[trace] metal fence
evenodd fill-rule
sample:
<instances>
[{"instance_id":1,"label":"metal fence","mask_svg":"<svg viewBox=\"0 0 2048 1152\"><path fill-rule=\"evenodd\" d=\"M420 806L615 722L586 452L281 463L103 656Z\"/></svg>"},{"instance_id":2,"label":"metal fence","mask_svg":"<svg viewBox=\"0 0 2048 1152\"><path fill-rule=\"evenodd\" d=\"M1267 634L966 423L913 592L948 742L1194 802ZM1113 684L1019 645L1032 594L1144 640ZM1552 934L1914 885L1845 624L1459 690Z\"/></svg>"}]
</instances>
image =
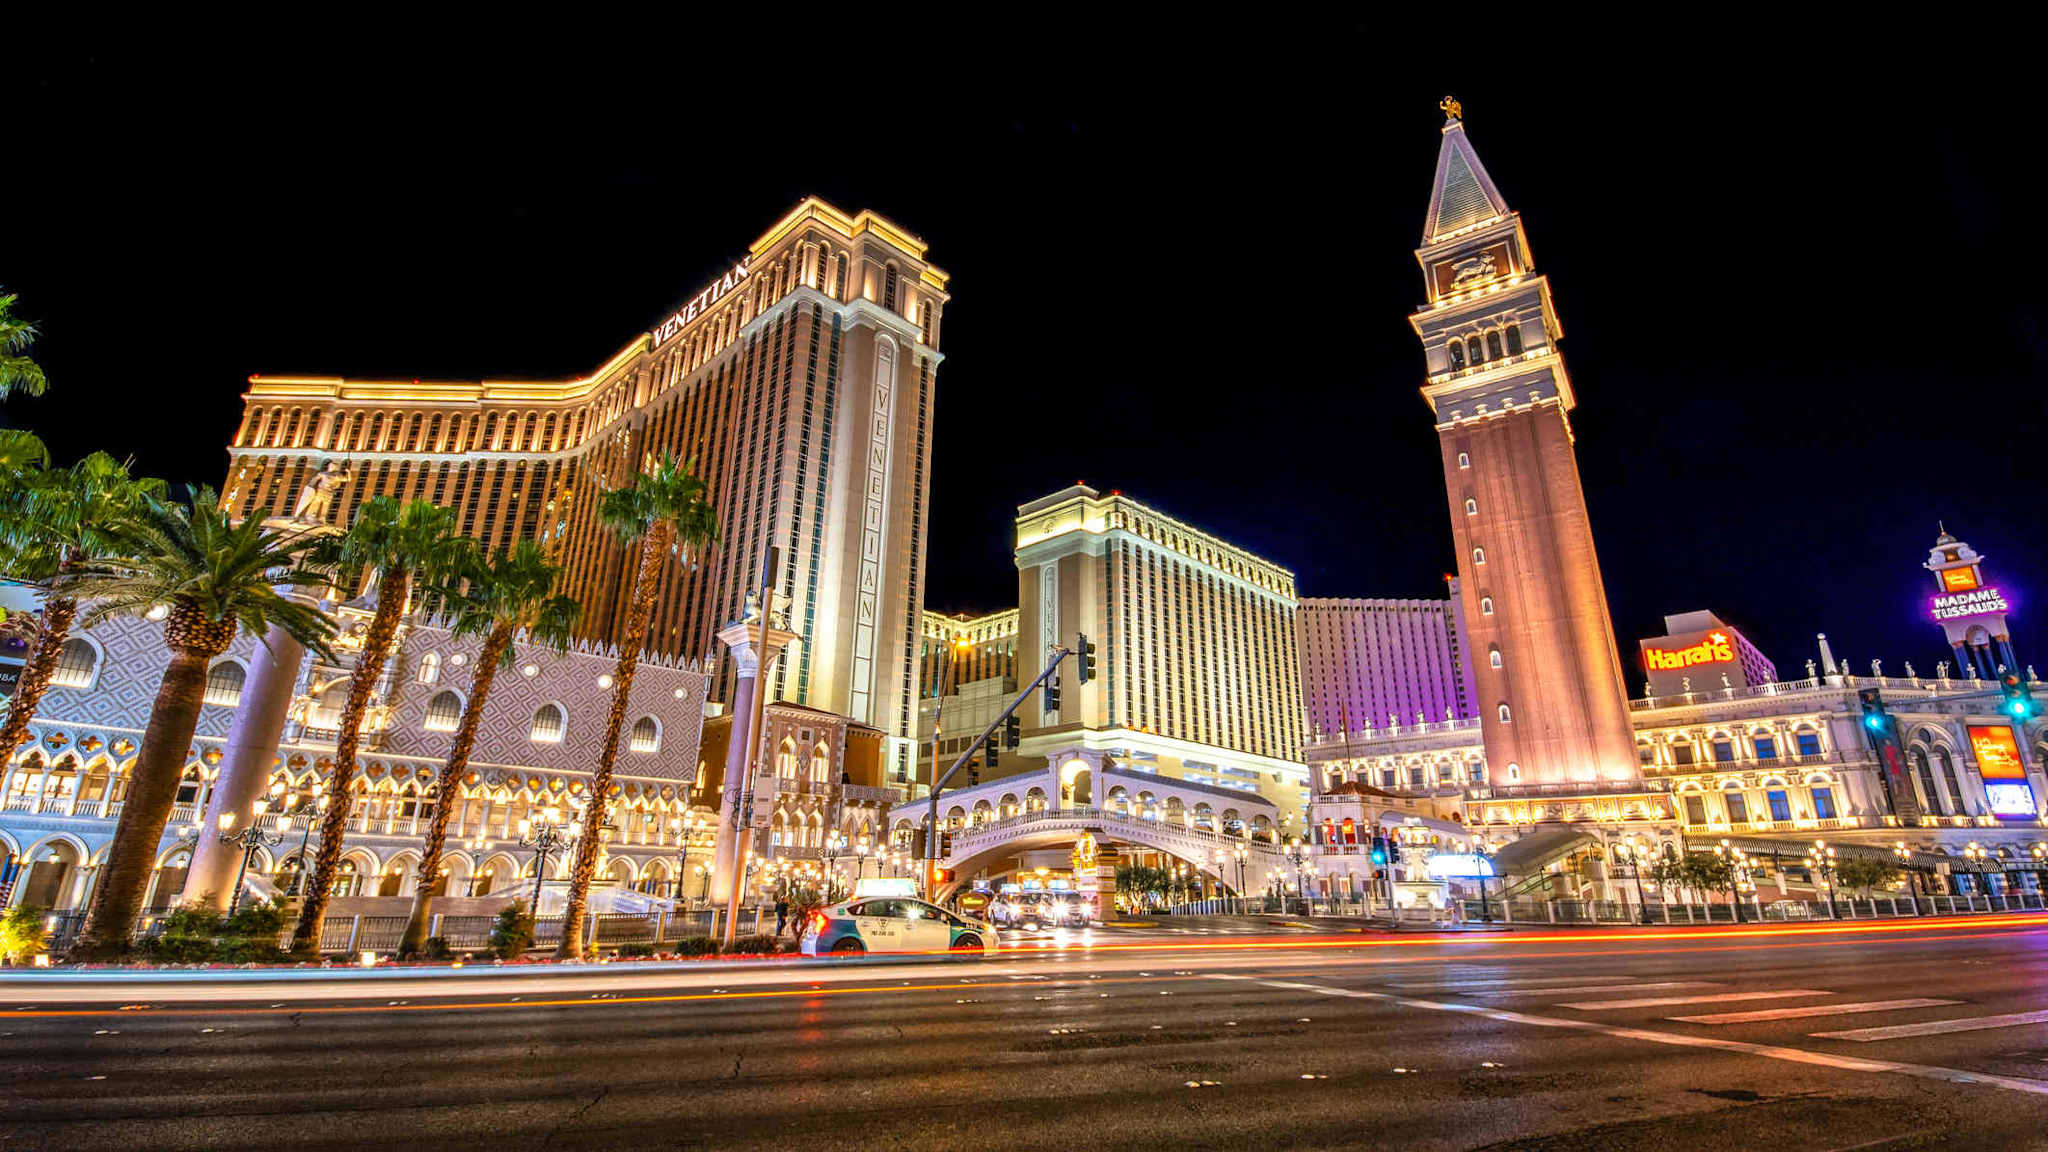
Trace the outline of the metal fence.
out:
<instances>
[{"instance_id":1,"label":"metal fence","mask_svg":"<svg viewBox=\"0 0 2048 1152\"><path fill-rule=\"evenodd\" d=\"M2048 910L2043 893L2017 892L1997 895L1951 895L1823 900L1785 900L1763 903L1750 898L1737 906L1725 901L1699 903L1562 900L1493 899L1456 901L1444 908L1425 906L1389 910L1355 901L1290 898L1216 898L1173 905L1174 915L1240 915L1263 914L1366 917L1403 923L1483 922L1538 924L1631 924L1703 925L1742 922L1796 922L1835 919L1874 919Z\"/></svg>"},{"instance_id":2,"label":"metal fence","mask_svg":"<svg viewBox=\"0 0 2048 1152\"><path fill-rule=\"evenodd\" d=\"M590 914L585 927L585 943L598 947L638 944L657 945L687 937L716 935L722 919L719 909L699 909L651 915ZM406 916L343 915L327 917L323 922L319 948L324 953L353 955L365 951L392 953L398 949L408 920ZM436 914L430 918L428 936L441 938L454 952L473 951L488 947L496 917L483 915L447 916ZM53 913L47 918L49 952L59 955L72 944L84 923L84 911ZM764 909L741 909L739 931L755 934L773 930L772 914ZM554 947L560 943L563 922L560 917L550 917L536 924L534 947ZM165 920L162 913L139 917L133 937L139 941L161 934ZM292 928L288 925L279 940L280 947L290 947Z\"/></svg>"}]
</instances>

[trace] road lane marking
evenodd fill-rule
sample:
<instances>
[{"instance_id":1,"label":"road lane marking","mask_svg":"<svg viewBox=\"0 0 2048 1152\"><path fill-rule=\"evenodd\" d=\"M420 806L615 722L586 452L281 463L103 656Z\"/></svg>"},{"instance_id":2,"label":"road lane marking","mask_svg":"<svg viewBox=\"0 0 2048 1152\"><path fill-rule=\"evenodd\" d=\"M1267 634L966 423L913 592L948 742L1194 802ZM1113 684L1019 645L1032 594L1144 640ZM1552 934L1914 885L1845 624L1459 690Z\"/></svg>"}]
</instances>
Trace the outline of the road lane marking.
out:
<instances>
[{"instance_id":1,"label":"road lane marking","mask_svg":"<svg viewBox=\"0 0 2048 1152\"><path fill-rule=\"evenodd\" d=\"M1586 974L1574 976L1511 978L1457 979L1422 982L1395 982L1387 985L1394 988L1422 990L1475 989L1495 987L1571 984L1587 980ZM1613 980L1635 980L1634 976L1601 977Z\"/></svg>"},{"instance_id":2,"label":"road lane marking","mask_svg":"<svg viewBox=\"0 0 2048 1152\"><path fill-rule=\"evenodd\" d=\"M2029 1012L1957 1019L1916 1024L1889 1026L1810 1034L1815 1037L1863 1042L2048 1023L2048 1011Z\"/></svg>"},{"instance_id":3,"label":"road lane marking","mask_svg":"<svg viewBox=\"0 0 2048 1152\"><path fill-rule=\"evenodd\" d=\"M1678 988L1707 987L1722 987L1720 982L1694 981L1666 981L1632 984L1614 984L1543 988L1472 990L1475 994L1493 996L1540 995L1573 995Z\"/></svg>"},{"instance_id":4,"label":"road lane marking","mask_svg":"<svg viewBox=\"0 0 2048 1152\"><path fill-rule=\"evenodd\" d=\"M1959 1004L1963 1001L1928 998L1911 998L1892 1000L1844 1004L1818 1005L1674 1017L1666 1018L1675 1021L1704 1024L1724 1024L1819 1016L1886 1011Z\"/></svg>"},{"instance_id":5,"label":"road lane marking","mask_svg":"<svg viewBox=\"0 0 2048 1152\"><path fill-rule=\"evenodd\" d=\"M1419 1009L1472 1015L1503 1022L1572 1030L1666 1045L1743 1053L1788 1062L1862 1072L1886 1072L1945 1082L1977 1084L2048 1097L2048 1081L1995 1075L1945 1067L1830 1054L1794 1048L1608 1024L1590 1020L1539 1016L1500 1008L1423 1000L1386 993L1330 987L1287 981L1266 980L1242 974L1210 973L1208 978L1256 983L1265 986L1329 996L1380 1001Z\"/></svg>"},{"instance_id":6,"label":"road lane marking","mask_svg":"<svg viewBox=\"0 0 2048 1152\"><path fill-rule=\"evenodd\" d=\"M1602 1010L1668 1006L1698 1003L1776 999L1830 995L1834 993L1824 990L1790 989L1782 990L1626 999L1589 1001L1559 1004L1554 1006L1582 1010Z\"/></svg>"}]
</instances>

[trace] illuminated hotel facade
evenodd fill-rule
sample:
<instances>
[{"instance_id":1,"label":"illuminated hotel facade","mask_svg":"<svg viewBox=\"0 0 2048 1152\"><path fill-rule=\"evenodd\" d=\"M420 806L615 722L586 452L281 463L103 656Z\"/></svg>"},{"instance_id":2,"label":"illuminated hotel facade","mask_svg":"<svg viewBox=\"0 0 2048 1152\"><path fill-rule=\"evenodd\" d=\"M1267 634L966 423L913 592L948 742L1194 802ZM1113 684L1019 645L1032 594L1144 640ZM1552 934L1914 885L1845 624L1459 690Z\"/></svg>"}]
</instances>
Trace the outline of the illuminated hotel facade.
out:
<instances>
[{"instance_id":1,"label":"illuminated hotel facade","mask_svg":"<svg viewBox=\"0 0 2048 1152\"><path fill-rule=\"evenodd\" d=\"M1073 659L1063 664L1057 708L1042 689L1020 707L1024 740L1015 761L1039 766L1053 749L1081 747L1103 753L1124 767L1236 793L1257 792L1297 820L1304 804L1304 770L1298 758L1304 731L1296 640L1297 593L1292 572L1122 495L1076 485L1018 507L1015 556L1019 581L1015 674L1020 683L1038 674L1054 645L1073 647L1084 633L1097 647L1097 676L1081 685Z\"/></svg>"},{"instance_id":2,"label":"illuminated hotel facade","mask_svg":"<svg viewBox=\"0 0 2048 1152\"><path fill-rule=\"evenodd\" d=\"M732 268L586 377L564 381L426 382L251 376L222 499L234 514L290 513L306 482L334 460L349 471L326 516L344 526L370 495L424 498L460 512L459 530L494 548L521 539L542 539L567 568L566 591L583 604L586 635L610 642L623 630L632 557L597 519L601 494L666 452L696 460L717 515L720 538L696 564L672 557L663 570L647 647L658 655L715 655L717 629L739 616L769 547L775 548L774 590L789 598L789 626L801 636L771 674L772 698L835 712L890 734L889 760L906 766L916 721L933 400L948 276L926 260L926 243L871 211L855 215L807 198L754 242ZM732 670L726 661L713 696L730 698Z\"/></svg>"},{"instance_id":3,"label":"illuminated hotel facade","mask_svg":"<svg viewBox=\"0 0 2048 1152\"><path fill-rule=\"evenodd\" d=\"M1298 644L1306 719L1312 733L1331 733L1428 720L1466 719L1477 715L1456 579L1447 599L1304 599L1298 612Z\"/></svg>"}]
</instances>

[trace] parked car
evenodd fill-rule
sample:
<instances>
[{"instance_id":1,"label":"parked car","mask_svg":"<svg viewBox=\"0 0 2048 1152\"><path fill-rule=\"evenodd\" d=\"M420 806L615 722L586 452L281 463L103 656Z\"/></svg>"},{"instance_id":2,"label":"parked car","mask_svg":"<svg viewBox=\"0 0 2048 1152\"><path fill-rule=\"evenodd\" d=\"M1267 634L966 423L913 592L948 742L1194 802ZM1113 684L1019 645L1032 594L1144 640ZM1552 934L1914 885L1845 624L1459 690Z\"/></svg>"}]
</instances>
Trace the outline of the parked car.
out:
<instances>
[{"instance_id":1,"label":"parked car","mask_svg":"<svg viewBox=\"0 0 2048 1152\"><path fill-rule=\"evenodd\" d=\"M800 946L802 953L813 956L832 954L947 952L990 955L998 949L997 929L987 921L969 918L913 897L875 897L849 901L815 912L803 929Z\"/></svg>"}]
</instances>

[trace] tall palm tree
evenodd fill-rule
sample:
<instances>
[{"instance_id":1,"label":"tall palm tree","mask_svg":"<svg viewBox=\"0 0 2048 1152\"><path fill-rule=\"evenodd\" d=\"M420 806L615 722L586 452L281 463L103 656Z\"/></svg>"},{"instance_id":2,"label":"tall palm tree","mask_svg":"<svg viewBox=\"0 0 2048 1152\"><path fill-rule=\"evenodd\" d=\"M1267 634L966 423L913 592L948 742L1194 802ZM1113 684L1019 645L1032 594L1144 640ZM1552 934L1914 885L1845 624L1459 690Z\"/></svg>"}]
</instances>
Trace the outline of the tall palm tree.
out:
<instances>
[{"instance_id":1,"label":"tall palm tree","mask_svg":"<svg viewBox=\"0 0 2048 1152\"><path fill-rule=\"evenodd\" d=\"M403 503L386 495L365 500L352 527L346 533L325 537L311 560L331 571L338 586L353 589L375 582L375 609L364 636L340 719L333 773L327 793L332 799L323 820L319 848L294 937L294 950L317 950L322 923L340 861L352 796L350 786L356 771L361 726L404 615L415 609L431 609L440 601L468 550L456 535L457 513L422 498Z\"/></svg>"},{"instance_id":2,"label":"tall palm tree","mask_svg":"<svg viewBox=\"0 0 2048 1152\"><path fill-rule=\"evenodd\" d=\"M0 764L4 764L27 735L29 725L48 687L79 610L79 599L63 591L63 582L118 549L115 526L165 493L161 480L131 478L125 465L102 453L94 453L66 469L24 468L0 480L0 577L36 588L43 593L39 622L14 695L0 724Z\"/></svg>"},{"instance_id":3,"label":"tall palm tree","mask_svg":"<svg viewBox=\"0 0 2048 1152\"><path fill-rule=\"evenodd\" d=\"M581 611L578 601L553 593L562 571L536 541L523 541L487 561L470 565L463 595L451 599L453 635L483 638L483 647L476 663L465 708L436 785L436 798L425 839L413 910L400 946L401 955L416 955L425 945L432 888L443 856L446 832L456 792L474 747L486 701L499 668L513 665L515 635L524 630L529 640L565 652Z\"/></svg>"},{"instance_id":4,"label":"tall palm tree","mask_svg":"<svg viewBox=\"0 0 2048 1152\"><path fill-rule=\"evenodd\" d=\"M709 504L707 488L695 471L694 457L683 461L665 453L647 473L636 475L631 484L606 493L598 514L626 546L639 545L624 635L620 639L608 725L583 822L586 831L576 844L563 931L556 958L579 958L583 950L583 920L589 888L597 860L624 720L663 565L673 550L686 562L717 537L716 514Z\"/></svg>"},{"instance_id":5,"label":"tall palm tree","mask_svg":"<svg viewBox=\"0 0 2048 1152\"><path fill-rule=\"evenodd\" d=\"M0 484L6 484L30 469L48 467L48 450L39 438L24 430L0 428Z\"/></svg>"},{"instance_id":6,"label":"tall palm tree","mask_svg":"<svg viewBox=\"0 0 2048 1152\"><path fill-rule=\"evenodd\" d=\"M254 518L234 524L220 508L214 491L194 488L189 506L151 499L110 527L109 553L84 569L67 573L59 583L64 595L87 605L80 619L84 626L165 606L164 641L171 656L142 739L106 862L94 887L84 926L68 957L74 961L115 958L125 953L184 769L202 705L209 664L244 630L261 637L275 626L323 655L336 625L324 612L279 593L278 586L318 586L326 579L300 566L312 538L269 530Z\"/></svg>"},{"instance_id":7,"label":"tall palm tree","mask_svg":"<svg viewBox=\"0 0 2048 1152\"><path fill-rule=\"evenodd\" d=\"M47 381L42 368L26 354L39 334L36 326L11 312L17 298L16 294L0 294L0 399L4 399L13 391L18 390L28 395L40 395L46 390Z\"/></svg>"}]
</instances>

